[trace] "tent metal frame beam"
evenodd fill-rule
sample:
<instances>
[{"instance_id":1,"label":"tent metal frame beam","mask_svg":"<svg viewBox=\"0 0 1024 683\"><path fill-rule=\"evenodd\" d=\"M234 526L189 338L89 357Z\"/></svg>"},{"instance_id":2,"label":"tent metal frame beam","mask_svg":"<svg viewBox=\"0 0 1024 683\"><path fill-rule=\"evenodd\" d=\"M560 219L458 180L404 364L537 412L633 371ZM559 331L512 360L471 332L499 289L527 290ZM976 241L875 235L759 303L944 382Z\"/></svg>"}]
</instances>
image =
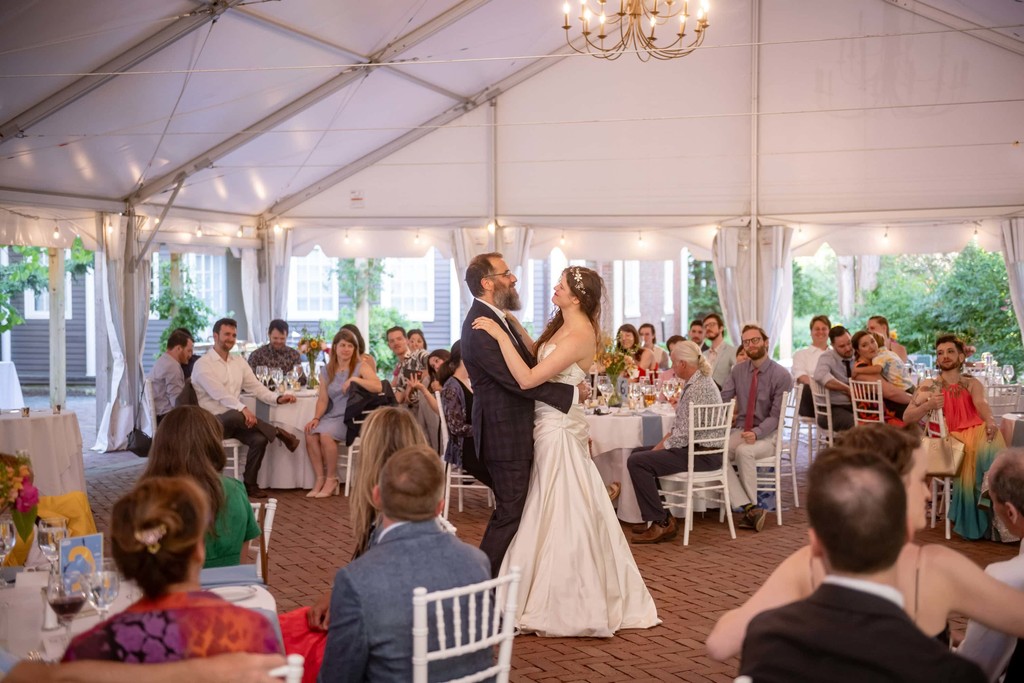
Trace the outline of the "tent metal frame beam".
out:
<instances>
[{"instance_id":1,"label":"tent metal frame beam","mask_svg":"<svg viewBox=\"0 0 1024 683\"><path fill-rule=\"evenodd\" d=\"M894 6L915 15L935 22L948 28L960 31L972 37L1016 54L1024 56L1024 43L956 15L932 6L918 0L883 0L886 4Z\"/></svg>"},{"instance_id":2,"label":"tent metal frame beam","mask_svg":"<svg viewBox=\"0 0 1024 683\"><path fill-rule=\"evenodd\" d=\"M288 120L368 74L376 62L387 62L489 2L491 0L465 0L461 3L406 34L373 55L366 65L353 66L248 127L165 174L146 183L124 200L137 206L173 185L179 174L184 172L187 177L212 166L215 161L225 156L266 131Z\"/></svg>"},{"instance_id":3,"label":"tent metal frame beam","mask_svg":"<svg viewBox=\"0 0 1024 683\"><path fill-rule=\"evenodd\" d=\"M271 206L264 214L271 221L361 171L415 142L440 127L449 123L484 104L488 103L506 91L552 66L571 54L573 49L567 46L549 54L548 58L538 59L470 97L468 103L461 103L422 123L417 127L341 168L313 184L286 197Z\"/></svg>"},{"instance_id":4,"label":"tent metal frame beam","mask_svg":"<svg viewBox=\"0 0 1024 683\"><path fill-rule=\"evenodd\" d=\"M201 27L217 19L225 12L245 0L215 0L179 18L165 28L150 36L93 70L93 74L105 74L83 76L10 119L0 124L0 145L17 137L25 131L111 80Z\"/></svg>"},{"instance_id":5,"label":"tent metal frame beam","mask_svg":"<svg viewBox=\"0 0 1024 683\"><path fill-rule=\"evenodd\" d=\"M91 210L116 213L125 211L125 204L121 199L100 198L64 193L55 193L40 191L33 191L15 188L0 187L0 203L33 205L54 208L63 208L83 210Z\"/></svg>"},{"instance_id":6,"label":"tent metal frame beam","mask_svg":"<svg viewBox=\"0 0 1024 683\"><path fill-rule=\"evenodd\" d=\"M275 19L261 15L245 7L236 9L235 15L266 26L335 52L346 58L365 64L370 64L370 58L345 47ZM413 84L432 91L456 102L465 101L466 97L443 87L420 78L392 65L384 65L379 68L402 78Z\"/></svg>"}]
</instances>

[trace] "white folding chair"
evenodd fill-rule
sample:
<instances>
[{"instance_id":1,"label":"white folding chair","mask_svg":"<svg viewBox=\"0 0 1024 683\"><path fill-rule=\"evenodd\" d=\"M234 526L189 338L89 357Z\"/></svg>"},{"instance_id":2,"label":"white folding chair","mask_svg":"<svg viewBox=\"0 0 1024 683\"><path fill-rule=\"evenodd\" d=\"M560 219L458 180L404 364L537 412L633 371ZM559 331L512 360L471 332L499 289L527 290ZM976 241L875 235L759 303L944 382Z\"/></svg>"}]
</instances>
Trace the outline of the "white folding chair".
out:
<instances>
[{"instance_id":1,"label":"white folding chair","mask_svg":"<svg viewBox=\"0 0 1024 683\"><path fill-rule=\"evenodd\" d=\"M831 447L834 442L834 434L830 395L828 390L811 378L810 383L814 408L817 437L815 448L815 454L822 443L827 447Z\"/></svg>"},{"instance_id":2,"label":"white folding chair","mask_svg":"<svg viewBox=\"0 0 1024 683\"><path fill-rule=\"evenodd\" d=\"M727 521L731 538L735 539L735 528L731 512L732 508L728 487L727 467L731 467L728 456L728 441L733 419L734 401L723 404L699 405L691 404L689 410L688 441L688 466L686 471L660 477L662 483L668 481L685 485L682 490L658 490L669 510L685 508L683 545L687 545L693 522L694 493L711 494L707 499L720 501L720 521ZM704 448L699 453L703 456L721 454L723 464L717 470L694 472L695 448L698 444Z\"/></svg>"},{"instance_id":3,"label":"white folding chair","mask_svg":"<svg viewBox=\"0 0 1024 683\"><path fill-rule=\"evenodd\" d=\"M986 397L992 412L993 417L1000 418L1004 413L1016 411L1021 392L1021 385L997 385L993 384L986 387Z\"/></svg>"},{"instance_id":4,"label":"white folding chair","mask_svg":"<svg viewBox=\"0 0 1024 683\"><path fill-rule=\"evenodd\" d=\"M456 488L458 496L458 509L461 514L463 510L463 489L475 489L487 491L488 503L492 508L494 505L493 492L485 485L477 481L472 475L465 473L461 467L454 466L449 463L445 463L445 500L442 517L447 520L449 512L451 490ZM440 452L443 456L446 451L449 440L449 434L447 422L441 398L441 391L436 391L435 396L438 407L441 429L441 445Z\"/></svg>"},{"instance_id":5,"label":"white folding chair","mask_svg":"<svg viewBox=\"0 0 1024 683\"><path fill-rule=\"evenodd\" d=\"M799 436L806 424L807 431L808 466L812 463L815 452L817 424L814 416L804 416L799 413L799 406L802 405L802 399L805 391L810 391L810 386L799 383L795 383L794 390L795 397L790 400L794 400L798 408L795 418L796 439L793 443L792 448L792 454L795 462L798 451Z\"/></svg>"},{"instance_id":6,"label":"white folding chair","mask_svg":"<svg viewBox=\"0 0 1024 683\"><path fill-rule=\"evenodd\" d=\"M264 583L268 583L269 577L268 573L269 567L269 548L274 519L278 502L276 498L269 498L266 503L250 502L254 514L261 531L259 538L250 541L249 550L250 554L255 550L255 561L257 569L257 576L262 579Z\"/></svg>"},{"instance_id":7,"label":"white folding chair","mask_svg":"<svg viewBox=\"0 0 1024 683\"><path fill-rule=\"evenodd\" d=\"M240 480L242 478L240 474L243 468L244 459L242 456L242 449L246 448L245 444L237 439L231 438L221 440L225 452L226 458L225 472L231 470L233 478Z\"/></svg>"},{"instance_id":8,"label":"white folding chair","mask_svg":"<svg viewBox=\"0 0 1024 683\"><path fill-rule=\"evenodd\" d=\"M157 419L151 379L146 378L144 384L144 403L146 411L146 415L149 423L149 429L148 434L151 438L155 436L155 432L157 427Z\"/></svg>"},{"instance_id":9,"label":"white folding chair","mask_svg":"<svg viewBox=\"0 0 1024 683\"><path fill-rule=\"evenodd\" d=\"M520 567L511 567L507 575L472 585L428 593L424 587L415 587L413 597L413 683L428 683L428 667L432 662L459 657L481 650L490 653L496 644L499 648L497 662L481 671L458 678L458 683L469 683L486 680L507 683L510 676L517 594L520 577ZM436 632L438 647L432 651L428 649L428 639L431 628ZM504 593L504 604L499 611L498 605L492 603L497 595Z\"/></svg>"},{"instance_id":10,"label":"white folding chair","mask_svg":"<svg viewBox=\"0 0 1024 683\"><path fill-rule=\"evenodd\" d=\"M786 392L782 395L782 405L776 437L775 450L773 455L754 460L757 473L756 492L771 492L775 493L777 525L782 525L782 509L781 482L783 470L783 453L787 456L785 460L792 476L794 498L798 505L794 445L796 441L796 424L794 419L799 407L798 402L794 405L793 399L799 392Z\"/></svg>"},{"instance_id":11,"label":"white folding chair","mask_svg":"<svg viewBox=\"0 0 1024 683\"><path fill-rule=\"evenodd\" d=\"M438 516L437 519L440 525L445 532L449 533L454 536L457 535L457 528L447 519L441 516Z\"/></svg>"},{"instance_id":12,"label":"white folding chair","mask_svg":"<svg viewBox=\"0 0 1024 683\"><path fill-rule=\"evenodd\" d=\"M952 477L933 475L931 481L931 504L930 527L934 528L936 524L937 511L941 501L945 520L945 536L947 540L951 539L951 522L949 514L951 503L951 487ZM926 432L928 437L944 438L949 434L942 410L933 410L926 419ZM941 499L938 495L938 486L941 481L943 487Z\"/></svg>"},{"instance_id":13,"label":"white folding chair","mask_svg":"<svg viewBox=\"0 0 1024 683\"><path fill-rule=\"evenodd\" d=\"M268 675L273 678L279 678L283 679L285 683L301 683L304 672L304 656L297 654L292 654L287 656L285 665L269 671Z\"/></svg>"},{"instance_id":14,"label":"white folding chair","mask_svg":"<svg viewBox=\"0 0 1024 683\"><path fill-rule=\"evenodd\" d=\"M884 423L884 407L880 380L869 382L850 380L851 397L855 426L865 424Z\"/></svg>"},{"instance_id":15,"label":"white folding chair","mask_svg":"<svg viewBox=\"0 0 1024 683\"><path fill-rule=\"evenodd\" d=\"M351 446L346 446L339 441L338 451L337 476L341 477L344 473L344 494L347 498L350 492L351 482L355 461L359 454L361 449L361 437L357 436L354 440Z\"/></svg>"}]
</instances>

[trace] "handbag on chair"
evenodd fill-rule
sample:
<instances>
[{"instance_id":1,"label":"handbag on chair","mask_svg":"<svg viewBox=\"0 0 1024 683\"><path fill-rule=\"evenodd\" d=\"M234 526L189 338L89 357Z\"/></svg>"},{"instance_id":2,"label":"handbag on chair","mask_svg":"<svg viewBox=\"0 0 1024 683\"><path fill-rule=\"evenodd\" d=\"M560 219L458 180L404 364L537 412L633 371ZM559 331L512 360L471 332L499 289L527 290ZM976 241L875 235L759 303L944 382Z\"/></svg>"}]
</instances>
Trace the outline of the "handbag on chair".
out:
<instances>
[{"instance_id":1,"label":"handbag on chair","mask_svg":"<svg viewBox=\"0 0 1024 683\"><path fill-rule=\"evenodd\" d=\"M924 444L928 452L927 459L928 463L927 474L933 476L958 476L964 457L964 444L951 436L947 435L943 437L924 437Z\"/></svg>"}]
</instances>

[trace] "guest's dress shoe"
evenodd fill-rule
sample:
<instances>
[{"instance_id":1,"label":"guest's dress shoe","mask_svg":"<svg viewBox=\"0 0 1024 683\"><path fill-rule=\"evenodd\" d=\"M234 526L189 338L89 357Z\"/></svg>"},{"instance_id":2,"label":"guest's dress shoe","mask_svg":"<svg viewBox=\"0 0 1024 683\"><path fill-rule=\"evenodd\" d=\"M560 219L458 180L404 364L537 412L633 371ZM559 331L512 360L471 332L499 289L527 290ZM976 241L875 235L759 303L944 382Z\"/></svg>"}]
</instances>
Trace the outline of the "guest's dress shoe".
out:
<instances>
[{"instance_id":1,"label":"guest's dress shoe","mask_svg":"<svg viewBox=\"0 0 1024 683\"><path fill-rule=\"evenodd\" d=\"M647 522L643 522L629 525L630 527L630 531L634 534L640 534L646 531L649 527Z\"/></svg>"},{"instance_id":2,"label":"guest's dress shoe","mask_svg":"<svg viewBox=\"0 0 1024 683\"><path fill-rule=\"evenodd\" d=\"M763 529L767 515L767 510L757 507L752 507L743 513L738 523L739 528L747 528L755 530L755 532L759 532Z\"/></svg>"},{"instance_id":3,"label":"guest's dress shoe","mask_svg":"<svg viewBox=\"0 0 1024 683\"><path fill-rule=\"evenodd\" d=\"M268 498L268 492L264 489L257 486L248 486L247 484L246 489L247 495L249 498L262 499Z\"/></svg>"},{"instance_id":4,"label":"guest's dress shoe","mask_svg":"<svg viewBox=\"0 0 1024 683\"><path fill-rule=\"evenodd\" d=\"M277 437L286 447L290 452L294 452L300 445L299 439L288 431L278 427L276 431Z\"/></svg>"},{"instance_id":5,"label":"guest's dress shoe","mask_svg":"<svg viewBox=\"0 0 1024 683\"><path fill-rule=\"evenodd\" d=\"M678 533L676 518L670 515L665 526L661 523L652 523L650 527L645 531L632 537L632 542L636 544L649 544L665 542L672 540Z\"/></svg>"}]
</instances>

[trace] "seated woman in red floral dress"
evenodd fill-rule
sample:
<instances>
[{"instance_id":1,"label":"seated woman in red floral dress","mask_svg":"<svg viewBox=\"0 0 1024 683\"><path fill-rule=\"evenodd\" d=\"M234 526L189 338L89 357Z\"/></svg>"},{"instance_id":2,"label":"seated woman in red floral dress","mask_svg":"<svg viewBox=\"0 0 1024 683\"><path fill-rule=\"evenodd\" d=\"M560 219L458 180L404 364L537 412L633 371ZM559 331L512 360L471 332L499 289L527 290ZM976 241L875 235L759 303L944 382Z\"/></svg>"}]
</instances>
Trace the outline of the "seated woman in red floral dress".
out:
<instances>
[{"instance_id":1,"label":"seated woman in red floral dress","mask_svg":"<svg viewBox=\"0 0 1024 683\"><path fill-rule=\"evenodd\" d=\"M64 656L64 661L87 660L110 660L138 663L160 663L237 652L260 653L281 653L281 646L269 621L257 612L233 605L212 593L200 590L199 576L205 557L204 538L211 524L210 510L204 494L195 482L182 477L154 477L145 479L114 505L111 522L112 554L120 572L142 588L144 596L123 612L115 615L73 640Z\"/></svg>"}]
</instances>

